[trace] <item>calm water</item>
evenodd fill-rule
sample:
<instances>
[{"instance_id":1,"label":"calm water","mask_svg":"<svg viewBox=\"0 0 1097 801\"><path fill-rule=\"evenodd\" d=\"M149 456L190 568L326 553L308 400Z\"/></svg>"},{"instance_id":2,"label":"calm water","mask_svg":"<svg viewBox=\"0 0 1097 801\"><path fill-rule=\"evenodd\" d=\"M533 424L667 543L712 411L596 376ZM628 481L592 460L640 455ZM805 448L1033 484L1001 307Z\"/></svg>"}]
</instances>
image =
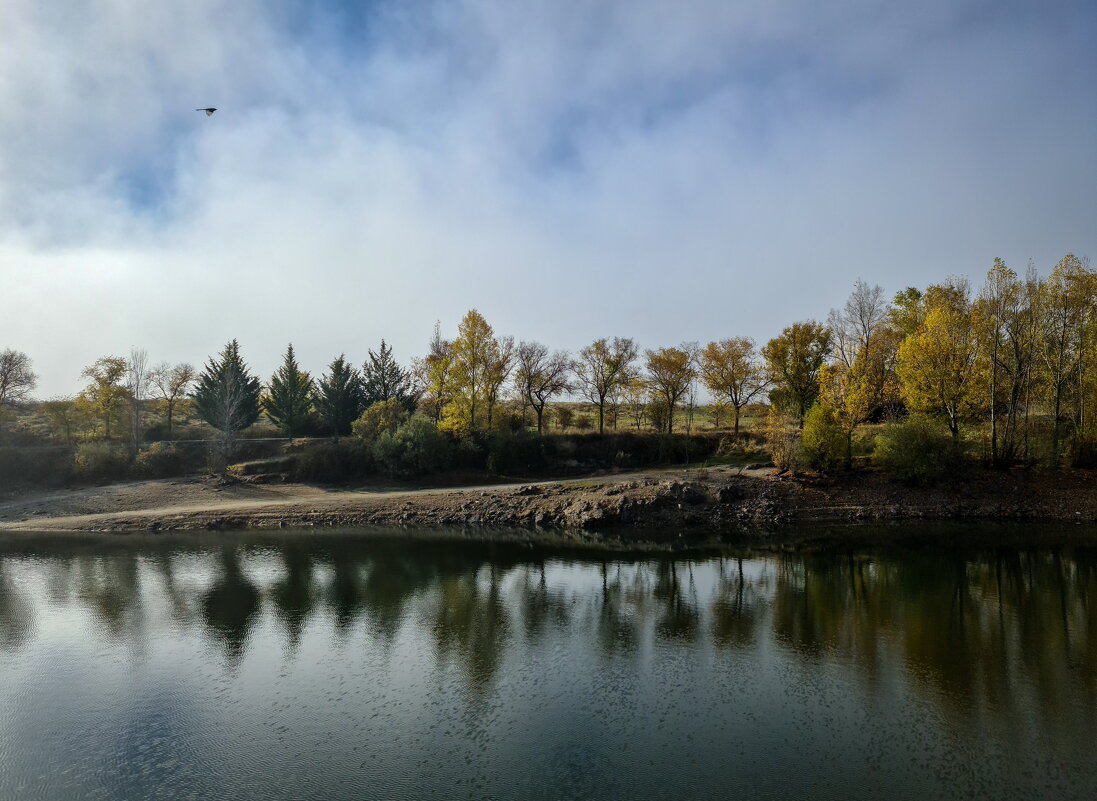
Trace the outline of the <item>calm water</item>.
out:
<instances>
[{"instance_id":1,"label":"calm water","mask_svg":"<svg viewBox=\"0 0 1097 801\"><path fill-rule=\"evenodd\" d=\"M771 798L1095 798L1097 783L1097 549L965 551L926 546L891 551L682 558L609 558L463 543L432 544L317 533L86 540L0 535L0 799L195 798L319 799L530 798L664 799Z\"/></svg>"}]
</instances>

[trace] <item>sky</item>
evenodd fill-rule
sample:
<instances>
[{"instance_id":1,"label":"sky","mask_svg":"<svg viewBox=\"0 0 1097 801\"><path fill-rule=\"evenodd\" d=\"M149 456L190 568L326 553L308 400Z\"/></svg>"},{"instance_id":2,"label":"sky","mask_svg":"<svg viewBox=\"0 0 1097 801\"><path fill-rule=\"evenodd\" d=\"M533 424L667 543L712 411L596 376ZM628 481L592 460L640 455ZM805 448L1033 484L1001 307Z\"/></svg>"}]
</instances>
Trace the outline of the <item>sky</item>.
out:
<instances>
[{"instance_id":1,"label":"sky","mask_svg":"<svg viewBox=\"0 0 1097 801\"><path fill-rule=\"evenodd\" d=\"M38 397L77 393L81 369L101 356L144 348L153 362L203 362L234 337L255 372L268 378L291 341L304 368L318 374L341 352L358 364L385 338L402 361L424 354L436 320L449 337L468 308L478 308L499 333L573 351L602 336L631 336L646 348L748 335L763 343L795 320L824 319L861 278L892 292L962 274L978 284L997 255L1021 273L1031 260L1045 272L1066 253L1097 256L1097 3L1079 2L796 0L572 0L316 3L299 0L80 1L5 0L0 16L0 347L26 351L39 375ZM212 118L193 109L217 106Z\"/></svg>"}]
</instances>

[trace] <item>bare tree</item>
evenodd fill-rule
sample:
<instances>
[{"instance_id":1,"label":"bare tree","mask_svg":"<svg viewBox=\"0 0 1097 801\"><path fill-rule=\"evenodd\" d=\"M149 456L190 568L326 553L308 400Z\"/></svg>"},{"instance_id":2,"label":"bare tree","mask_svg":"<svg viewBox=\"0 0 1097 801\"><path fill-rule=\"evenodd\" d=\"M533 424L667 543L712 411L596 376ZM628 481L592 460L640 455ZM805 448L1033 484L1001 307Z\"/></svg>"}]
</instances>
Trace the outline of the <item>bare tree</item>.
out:
<instances>
[{"instance_id":1,"label":"bare tree","mask_svg":"<svg viewBox=\"0 0 1097 801\"><path fill-rule=\"evenodd\" d=\"M847 368L851 368L858 357L866 358L870 349L874 334L887 317L888 305L884 298L883 289L879 285L870 286L858 278L852 292L842 310L832 310L828 317L828 324L832 331L835 355Z\"/></svg>"},{"instance_id":2,"label":"bare tree","mask_svg":"<svg viewBox=\"0 0 1097 801\"><path fill-rule=\"evenodd\" d=\"M490 429L493 422L494 410L504 387L515 365L515 351L513 337L507 336L496 339L490 348L484 388L487 414L487 423Z\"/></svg>"},{"instance_id":3,"label":"bare tree","mask_svg":"<svg viewBox=\"0 0 1097 801\"><path fill-rule=\"evenodd\" d=\"M522 400L532 406L537 416L537 426L539 434L543 432L543 417L545 408L550 398L571 390L569 379L571 363L567 353L560 351L550 355L546 346L535 342L521 342L516 351L517 368L515 381Z\"/></svg>"},{"instance_id":4,"label":"bare tree","mask_svg":"<svg viewBox=\"0 0 1097 801\"><path fill-rule=\"evenodd\" d=\"M167 439L172 439L173 433L173 420L176 407L179 401L186 397L197 376L195 368L187 362L172 366L166 363L162 363L151 371L149 378L152 386L156 391L158 399L163 403L166 414L167 434Z\"/></svg>"},{"instance_id":5,"label":"bare tree","mask_svg":"<svg viewBox=\"0 0 1097 801\"><path fill-rule=\"evenodd\" d=\"M633 365L638 355L638 349L633 339L616 337L611 342L605 338L600 339L581 350L575 366L575 370L578 386L583 395L598 407L599 423L599 433L603 433L606 399L615 387L628 383L635 375Z\"/></svg>"},{"instance_id":6,"label":"bare tree","mask_svg":"<svg viewBox=\"0 0 1097 801\"><path fill-rule=\"evenodd\" d=\"M0 352L0 407L22 400L34 389L37 383L37 375L31 370L31 362L25 353L9 349Z\"/></svg>"},{"instance_id":7,"label":"bare tree","mask_svg":"<svg viewBox=\"0 0 1097 801\"><path fill-rule=\"evenodd\" d=\"M135 456L139 449L142 437L141 424L143 402L148 394L148 387L150 379L150 370L147 352L143 349L132 348L129 358L126 363L126 387L129 392L131 401L131 410L132 450Z\"/></svg>"}]
</instances>

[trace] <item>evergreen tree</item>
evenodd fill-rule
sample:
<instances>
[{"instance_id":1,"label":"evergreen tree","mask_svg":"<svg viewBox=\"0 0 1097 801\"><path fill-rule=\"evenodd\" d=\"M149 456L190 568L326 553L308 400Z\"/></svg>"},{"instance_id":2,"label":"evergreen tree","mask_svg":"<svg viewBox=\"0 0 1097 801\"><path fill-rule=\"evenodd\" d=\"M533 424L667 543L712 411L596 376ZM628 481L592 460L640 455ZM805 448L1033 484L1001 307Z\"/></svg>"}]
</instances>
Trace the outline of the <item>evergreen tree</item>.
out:
<instances>
[{"instance_id":1,"label":"evergreen tree","mask_svg":"<svg viewBox=\"0 0 1097 801\"><path fill-rule=\"evenodd\" d=\"M271 378L268 394L263 398L263 407L269 418L289 437L299 434L306 423L312 410L313 383L309 373L300 370L296 361L293 347L290 343L285 354L283 364Z\"/></svg>"},{"instance_id":2,"label":"evergreen tree","mask_svg":"<svg viewBox=\"0 0 1097 801\"><path fill-rule=\"evenodd\" d=\"M320 379L313 394L313 402L317 412L337 436L351 433L351 425L359 416L363 408L363 391L361 375L345 359L342 354L329 365L329 374Z\"/></svg>"},{"instance_id":3,"label":"evergreen tree","mask_svg":"<svg viewBox=\"0 0 1097 801\"><path fill-rule=\"evenodd\" d=\"M239 432L256 422L259 416L260 380L249 373L247 366L240 357L238 342L233 340L226 345L218 359L210 359L198 380L193 396L196 412L201 419L223 434L220 442L222 468L226 465Z\"/></svg>"},{"instance_id":4,"label":"evergreen tree","mask_svg":"<svg viewBox=\"0 0 1097 801\"><path fill-rule=\"evenodd\" d=\"M382 340L379 354L368 350L369 359L363 366L362 376L364 403L366 407L380 401L398 399L408 412L414 411L418 403L419 393L414 391L411 372L401 368L392 355L392 349Z\"/></svg>"}]
</instances>

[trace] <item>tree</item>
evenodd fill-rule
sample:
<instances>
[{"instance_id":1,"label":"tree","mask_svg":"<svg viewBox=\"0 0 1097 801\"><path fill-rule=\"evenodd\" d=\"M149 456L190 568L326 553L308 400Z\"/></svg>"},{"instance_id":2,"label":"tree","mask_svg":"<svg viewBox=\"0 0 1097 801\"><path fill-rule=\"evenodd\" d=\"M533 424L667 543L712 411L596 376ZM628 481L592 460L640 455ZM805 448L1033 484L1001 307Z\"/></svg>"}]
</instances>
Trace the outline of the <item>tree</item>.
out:
<instances>
[{"instance_id":1,"label":"tree","mask_svg":"<svg viewBox=\"0 0 1097 801\"><path fill-rule=\"evenodd\" d=\"M537 429L539 434L543 433L543 419L546 406L551 397L570 391L569 375L571 370L571 362L566 352L560 351L550 355L547 347L537 342L521 342L516 351L517 366L515 379L519 394L523 400L531 405L537 415Z\"/></svg>"},{"instance_id":2,"label":"tree","mask_svg":"<svg viewBox=\"0 0 1097 801\"><path fill-rule=\"evenodd\" d=\"M129 397L127 390L121 383L127 374L127 360L122 357L107 356L99 359L81 372L82 377L89 379L92 383L78 396L78 403L86 408L103 425L103 438L110 440L112 426L121 422L120 417Z\"/></svg>"},{"instance_id":3,"label":"tree","mask_svg":"<svg viewBox=\"0 0 1097 801\"><path fill-rule=\"evenodd\" d=\"M380 401L397 399L409 413L415 410L418 400L418 393L414 391L412 372L402 368L393 356L391 347L382 339L379 352L368 350L368 359L362 369L363 402L366 407Z\"/></svg>"},{"instance_id":4,"label":"tree","mask_svg":"<svg viewBox=\"0 0 1097 801\"><path fill-rule=\"evenodd\" d=\"M418 383L422 389L422 403L426 411L436 424L441 422L445 409L453 400L454 364L453 342L441 338L440 325L436 321L427 356L415 364L414 371L418 378Z\"/></svg>"},{"instance_id":5,"label":"tree","mask_svg":"<svg viewBox=\"0 0 1097 801\"><path fill-rule=\"evenodd\" d=\"M696 375L695 362L689 345L683 345L678 348L661 348L655 351L649 350L645 351L649 385L655 394L663 404L666 412L666 433L672 433L675 409L678 402L687 392Z\"/></svg>"},{"instance_id":6,"label":"tree","mask_svg":"<svg viewBox=\"0 0 1097 801\"><path fill-rule=\"evenodd\" d=\"M199 417L221 433L220 448L221 468L225 467L234 450L239 432L256 422L260 413L260 399L261 385L258 378L250 374L247 365L241 358L237 341L233 340L225 346L218 359L210 359L198 380L194 392L195 410Z\"/></svg>"},{"instance_id":7,"label":"tree","mask_svg":"<svg viewBox=\"0 0 1097 801\"><path fill-rule=\"evenodd\" d=\"M318 380L313 396L313 403L316 411L337 437L351 433L351 425L360 415L364 407L364 393L360 374L345 359L343 353L329 365L329 373Z\"/></svg>"},{"instance_id":8,"label":"tree","mask_svg":"<svg viewBox=\"0 0 1097 801\"><path fill-rule=\"evenodd\" d=\"M76 404L72 398L54 398L40 403L39 410L53 431L62 434L67 445L73 445L75 441L75 435L79 422L79 416L76 409Z\"/></svg>"},{"instance_id":9,"label":"tree","mask_svg":"<svg viewBox=\"0 0 1097 801\"><path fill-rule=\"evenodd\" d=\"M475 431L477 426L477 411L484 411L488 403L488 388L497 379L498 355L499 346L492 328L477 310L471 309L459 323L458 334L452 345L453 373L452 378L452 397L444 414L451 427Z\"/></svg>"},{"instance_id":10,"label":"tree","mask_svg":"<svg viewBox=\"0 0 1097 801\"><path fill-rule=\"evenodd\" d=\"M0 352L0 424L2 424L5 407L15 402L23 400L36 387L37 377L31 368L31 362L25 353L9 349Z\"/></svg>"},{"instance_id":11,"label":"tree","mask_svg":"<svg viewBox=\"0 0 1097 801\"><path fill-rule=\"evenodd\" d=\"M489 347L488 358L485 380L485 397L488 427L492 426L495 407L515 364L513 338L508 336L498 339L494 339Z\"/></svg>"},{"instance_id":12,"label":"tree","mask_svg":"<svg viewBox=\"0 0 1097 801\"><path fill-rule=\"evenodd\" d=\"M767 367L767 375L774 388L770 398L778 405L787 408L796 418L801 427L806 413L815 402L819 392L818 372L832 351L832 335L829 328L815 321L807 321L786 327L779 336L769 341L762 351Z\"/></svg>"},{"instance_id":13,"label":"tree","mask_svg":"<svg viewBox=\"0 0 1097 801\"><path fill-rule=\"evenodd\" d=\"M172 366L166 363L162 363L153 369L150 375L150 380L165 411L166 415L167 439L172 439L174 414L180 400L186 397L197 376L196 372L193 366L187 363L182 363Z\"/></svg>"},{"instance_id":14,"label":"tree","mask_svg":"<svg viewBox=\"0 0 1097 801\"><path fill-rule=\"evenodd\" d=\"M976 343L966 282L954 280L946 284L930 287L925 298L927 313L917 332L903 341L898 350L897 370L902 398L912 411L945 417L955 444L960 442L960 423L977 408L981 399L976 386Z\"/></svg>"},{"instance_id":15,"label":"tree","mask_svg":"<svg viewBox=\"0 0 1097 801\"><path fill-rule=\"evenodd\" d=\"M637 431L641 429L648 415L649 407L648 402L651 392L648 382L641 377L636 376L622 386L622 401L628 415Z\"/></svg>"},{"instance_id":16,"label":"tree","mask_svg":"<svg viewBox=\"0 0 1097 801\"><path fill-rule=\"evenodd\" d=\"M268 394L262 400L263 409L279 429L288 437L298 434L307 423L312 410L313 384L310 374L299 369L292 344L290 344L285 354L283 364L271 378Z\"/></svg>"},{"instance_id":17,"label":"tree","mask_svg":"<svg viewBox=\"0 0 1097 801\"><path fill-rule=\"evenodd\" d=\"M709 343L701 353L701 375L703 383L718 401L724 400L732 407L734 415L734 435L739 436L741 410L769 386L769 381L763 364L759 361L753 340L745 336Z\"/></svg>"},{"instance_id":18,"label":"tree","mask_svg":"<svg viewBox=\"0 0 1097 801\"><path fill-rule=\"evenodd\" d=\"M599 339L581 350L574 368L578 386L583 395L598 407L598 430L600 434L604 432L604 422L606 398L616 387L626 385L635 375L633 365L638 356L638 348L632 339L616 337L611 342L605 338Z\"/></svg>"},{"instance_id":19,"label":"tree","mask_svg":"<svg viewBox=\"0 0 1097 801\"><path fill-rule=\"evenodd\" d=\"M142 437L142 405L148 393L148 387L150 380L150 371L147 352L143 349L132 348L129 358L126 363L126 384L131 403L131 435L132 454L135 458L139 449Z\"/></svg>"}]
</instances>

